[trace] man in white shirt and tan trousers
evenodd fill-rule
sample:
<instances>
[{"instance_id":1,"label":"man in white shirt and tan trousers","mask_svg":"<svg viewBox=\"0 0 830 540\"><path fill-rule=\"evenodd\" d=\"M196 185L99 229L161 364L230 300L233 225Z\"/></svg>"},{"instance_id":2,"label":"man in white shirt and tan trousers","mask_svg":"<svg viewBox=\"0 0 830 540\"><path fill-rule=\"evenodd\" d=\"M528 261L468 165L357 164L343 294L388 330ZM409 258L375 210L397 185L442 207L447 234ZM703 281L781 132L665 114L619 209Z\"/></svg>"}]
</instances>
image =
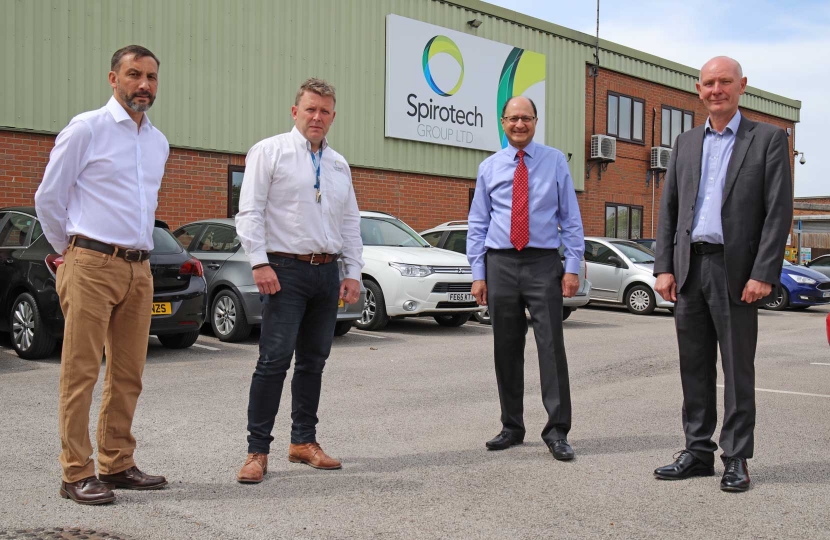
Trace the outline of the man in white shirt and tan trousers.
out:
<instances>
[{"instance_id":1,"label":"man in white shirt and tan trousers","mask_svg":"<svg viewBox=\"0 0 830 540\"><path fill-rule=\"evenodd\" d=\"M248 410L248 456L237 477L239 483L260 483L267 470L267 460L284 381L293 355L295 361L292 383L292 424L288 458L293 463L304 463L318 469L340 469L341 463L324 452L316 439L317 413L321 389L322 373L332 345L339 301L354 303L358 300L363 263L359 212L347 161L327 144L326 135L335 117L335 89L324 81L312 78L304 82L297 93L292 111L295 126L292 131L260 141L248 152L236 222L238 235L253 268L254 279L262 296L262 320L258 362L251 383ZM345 274L342 281L337 262L342 257Z\"/></svg>"},{"instance_id":2,"label":"man in white shirt and tan trousers","mask_svg":"<svg viewBox=\"0 0 830 540\"><path fill-rule=\"evenodd\" d=\"M116 500L112 489L160 489L168 483L164 477L144 474L135 465L133 455L136 443L130 429L142 384L142 373L146 358L153 294L153 283L148 258L153 245L152 235L160 185L169 151L168 139L152 125L145 112L154 104L158 83L159 60L145 47L133 45L115 51L108 76L114 94L103 108L78 115L59 133L42 181L35 196L36 210L47 239L55 250L64 255L64 263L58 268L56 284L65 321L59 396L59 427L62 451L59 458L63 471L60 495L81 504L105 504ZM96 479L88 426L92 397L104 351L107 365L97 431L98 475Z\"/></svg>"}]
</instances>

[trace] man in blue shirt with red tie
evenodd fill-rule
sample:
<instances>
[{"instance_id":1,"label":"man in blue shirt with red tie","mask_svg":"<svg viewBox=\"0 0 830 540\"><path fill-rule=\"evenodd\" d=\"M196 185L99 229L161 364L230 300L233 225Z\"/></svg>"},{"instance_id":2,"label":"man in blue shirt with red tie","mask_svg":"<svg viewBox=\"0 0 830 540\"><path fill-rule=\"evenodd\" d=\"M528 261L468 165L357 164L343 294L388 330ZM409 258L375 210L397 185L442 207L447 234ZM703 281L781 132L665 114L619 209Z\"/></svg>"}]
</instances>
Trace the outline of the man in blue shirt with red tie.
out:
<instances>
[{"instance_id":1,"label":"man in blue shirt with red tie","mask_svg":"<svg viewBox=\"0 0 830 540\"><path fill-rule=\"evenodd\" d=\"M525 338L528 326L525 309L529 310L537 344L543 402L549 416L541 435L554 457L561 461L573 459L574 453L566 438L571 426L571 402L562 324L563 297L574 297L579 287L578 272L584 249L584 237L581 217L566 158L560 151L533 141L537 119L536 106L529 98L517 95L506 102L500 119L510 145L483 161L479 168L474 198L469 214L467 253L474 279L472 293L479 304L489 306L494 336L495 368L501 406L502 431L485 445L489 450L501 450L523 442L525 431L523 418L524 362ZM563 267L558 250L564 244L565 260Z\"/></svg>"}]
</instances>

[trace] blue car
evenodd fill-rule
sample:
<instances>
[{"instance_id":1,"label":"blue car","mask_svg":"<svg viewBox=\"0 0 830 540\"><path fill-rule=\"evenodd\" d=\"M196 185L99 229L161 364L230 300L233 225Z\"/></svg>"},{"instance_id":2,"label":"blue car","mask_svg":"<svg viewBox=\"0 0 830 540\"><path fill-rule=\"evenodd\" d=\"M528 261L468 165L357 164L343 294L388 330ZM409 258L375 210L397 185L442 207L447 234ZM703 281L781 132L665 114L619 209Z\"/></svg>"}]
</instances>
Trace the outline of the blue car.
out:
<instances>
[{"instance_id":1,"label":"blue car","mask_svg":"<svg viewBox=\"0 0 830 540\"><path fill-rule=\"evenodd\" d=\"M763 306L767 309L774 310L782 310L788 307L802 309L815 305L830 304L830 278L815 270L802 266L793 265L785 260L781 275L781 287L777 289L777 293L773 300Z\"/></svg>"}]
</instances>

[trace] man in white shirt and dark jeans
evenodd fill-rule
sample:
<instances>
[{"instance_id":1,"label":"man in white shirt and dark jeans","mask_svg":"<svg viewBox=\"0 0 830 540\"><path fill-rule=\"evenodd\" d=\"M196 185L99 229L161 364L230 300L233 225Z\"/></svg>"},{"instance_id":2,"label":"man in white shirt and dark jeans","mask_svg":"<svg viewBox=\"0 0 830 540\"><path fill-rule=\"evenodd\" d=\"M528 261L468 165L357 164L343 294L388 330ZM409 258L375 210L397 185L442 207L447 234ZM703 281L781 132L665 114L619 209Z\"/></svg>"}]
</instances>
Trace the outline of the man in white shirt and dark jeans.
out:
<instances>
[{"instance_id":1,"label":"man in white shirt and dark jeans","mask_svg":"<svg viewBox=\"0 0 830 540\"><path fill-rule=\"evenodd\" d=\"M322 373L332 345L339 301L354 303L358 300L363 263L359 212L347 161L327 144L326 135L335 117L335 89L324 81L312 78L302 83L291 111L295 126L292 131L263 140L252 147L247 156L236 223L240 241L252 264L254 279L261 294L263 305L259 357L250 388L248 412L248 456L236 479L242 483L260 483L266 471L273 427L286 374L293 355L295 362L292 383L292 424L288 460L321 469L340 469L341 463L324 452L316 440L317 413L321 389ZM341 281L337 258L343 259L345 275Z\"/></svg>"},{"instance_id":2,"label":"man in white shirt and dark jeans","mask_svg":"<svg viewBox=\"0 0 830 540\"><path fill-rule=\"evenodd\" d=\"M153 282L148 261L159 189L169 151L168 139L152 125L145 112L154 104L158 83L159 60L145 47L131 45L114 52L108 77L114 94L103 108L78 115L58 135L42 181L35 196L36 210L47 239L55 250L64 255L64 263L58 268L56 284L65 321L60 379L59 424L62 451L59 458L64 473L59 495L81 504L103 504L116 500L112 488L139 489L160 489L168 483L164 477L146 475L135 466L133 455L136 443L130 429L142 384L142 374L146 358L153 294ZM88 425L93 392L99 373L103 351L107 362L97 433L99 475L96 479Z\"/></svg>"}]
</instances>

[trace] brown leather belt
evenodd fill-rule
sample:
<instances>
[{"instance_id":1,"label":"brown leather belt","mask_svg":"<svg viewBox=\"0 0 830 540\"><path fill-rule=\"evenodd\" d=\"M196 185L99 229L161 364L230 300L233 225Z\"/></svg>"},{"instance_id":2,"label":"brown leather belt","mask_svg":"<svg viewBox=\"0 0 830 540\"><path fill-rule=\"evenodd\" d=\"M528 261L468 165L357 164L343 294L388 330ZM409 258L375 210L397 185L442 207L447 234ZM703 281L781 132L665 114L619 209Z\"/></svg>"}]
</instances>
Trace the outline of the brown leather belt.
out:
<instances>
[{"instance_id":1,"label":"brown leather belt","mask_svg":"<svg viewBox=\"0 0 830 540\"><path fill-rule=\"evenodd\" d=\"M73 236L70 243L71 246L87 249L121 258L129 262L141 262L150 258L150 252L146 250L129 249L116 246L90 239L78 236Z\"/></svg>"},{"instance_id":2,"label":"brown leather belt","mask_svg":"<svg viewBox=\"0 0 830 540\"><path fill-rule=\"evenodd\" d=\"M296 259L300 261L307 262L312 265L327 264L338 260L340 254L315 253L303 255L278 252L268 252L269 255L273 255L281 257Z\"/></svg>"}]
</instances>

